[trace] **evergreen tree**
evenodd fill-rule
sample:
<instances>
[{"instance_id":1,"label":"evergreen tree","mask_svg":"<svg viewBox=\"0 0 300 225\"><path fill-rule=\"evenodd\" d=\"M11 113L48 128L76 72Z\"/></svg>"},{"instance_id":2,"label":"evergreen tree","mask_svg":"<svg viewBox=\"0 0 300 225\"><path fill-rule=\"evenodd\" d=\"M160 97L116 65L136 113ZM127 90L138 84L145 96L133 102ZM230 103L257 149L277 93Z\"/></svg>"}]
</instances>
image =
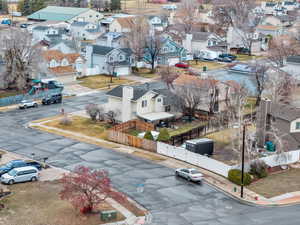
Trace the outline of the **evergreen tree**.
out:
<instances>
[{"instance_id":1,"label":"evergreen tree","mask_svg":"<svg viewBox=\"0 0 300 225\"><path fill-rule=\"evenodd\" d=\"M121 1L119 0L111 0L110 9L111 11L120 10L121 8Z\"/></svg>"},{"instance_id":2,"label":"evergreen tree","mask_svg":"<svg viewBox=\"0 0 300 225\"><path fill-rule=\"evenodd\" d=\"M161 130L160 128L160 132L157 139L158 141L165 142L170 140L170 136L168 130L166 128L162 128Z\"/></svg>"},{"instance_id":3,"label":"evergreen tree","mask_svg":"<svg viewBox=\"0 0 300 225\"><path fill-rule=\"evenodd\" d=\"M18 4L18 12L19 10L22 14L22 15L26 16L31 14L32 12L31 8L31 4L30 0L22 0L24 1L20 1Z\"/></svg>"},{"instance_id":4,"label":"evergreen tree","mask_svg":"<svg viewBox=\"0 0 300 225\"><path fill-rule=\"evenodd\" d=\"M35 12L45 7L45 1L43 0L31 0L30 3L31 13Z\"/></svg>"},{"instance_id":5,"label":"evergreen tree","mask_svg":"<svg viewBox=\"0 0 300 225\"><path fill-rule=\"evenodd\" d=\"M153 136L151 132L152 131L147 131L144 136L144 139L150 140L154 140Z\"/></svg>"}]
</instances>

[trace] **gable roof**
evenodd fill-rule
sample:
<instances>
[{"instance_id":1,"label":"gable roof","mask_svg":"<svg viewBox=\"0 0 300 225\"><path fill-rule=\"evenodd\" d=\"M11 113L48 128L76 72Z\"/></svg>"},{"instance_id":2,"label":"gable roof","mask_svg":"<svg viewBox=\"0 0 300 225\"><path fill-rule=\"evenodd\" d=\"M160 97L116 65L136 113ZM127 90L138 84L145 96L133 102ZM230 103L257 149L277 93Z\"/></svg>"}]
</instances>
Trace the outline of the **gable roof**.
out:
<instances>
[{"instance_id":1,"label":"gable roof","mask_svg":"<svg viewBox=\"0 0 300 225\"><path fill-rule=\"evenodd\" d=\"M126 17L122 18L116 18L116 21L123 27L121 28L126 28L130 29L135 25L134 18L135 17Z\"/></svg>"},{"instance_id":2,"label":"gable roof","mask_svg":"<svg viewBox=\"0 0 300 225\"><path fill-rule=\"evenodd\" d=\"M270 103L270 110L268 113L273 116L277 118L279 118L290 122L296 119L300 118L300 109L292 106L291 105L279 104L274 103Z\"/></svg>"},{"instance_id":3,"label":"gable roof","mask_svg":"<svg viewBox=\"0 0 300 225\"><path fill-rule=\"evenodd\" d=\"M196 32L192 33L193 35L193 40L196 41L206 41L211 34L210 32Z\"/></svg>"},{"instance_id":4,"label":"gable roof","mask_svg":"<svg viewBox=\"0 0 300 225\"><path fill-rule=\"evenodd\" d=\"M64 59L65 58L67 59L69 63L74 63L80 56L81 55L77 53L63 54L61 51L57 50L46 50L48 51L44 51L43 54L44 59L49 62L53 59L57 61L60 61Z\"/></svg>"},{"instance_id":5,"label":"gable roof","mask_svg":"<svg viewBox=\"0 0 300 225\"><path fill-rule=\"evenodd\" d=\"M288 56L286 61L290 63L300 63L300 55L296 56Z\"/></svg>"},{"instance_id":6,"label":"gable roof","mask_svg":"<svg viewBox=\"0 0 300 225\"><path fill-rule=\"evenodd\" d=\"M71 19L78 15L79 15L91 9L87 8L84 8L68 7L50 6L47 6L47 7L37 11L27 17L28 19L39 20L47 20L62 21L66 21Z\"/></svg>"},{"instance_id":7,"label":"gable roof","mask_svg":"<svg viewBox=\"0 0 300 225\"><path fill-rule=\"evenodd\" d=\"M112 47L103 46L99 45L92 45L92 53L95 54L102 55L106 55L113 50L115 49Z\"/></svg>"}]
</instances>

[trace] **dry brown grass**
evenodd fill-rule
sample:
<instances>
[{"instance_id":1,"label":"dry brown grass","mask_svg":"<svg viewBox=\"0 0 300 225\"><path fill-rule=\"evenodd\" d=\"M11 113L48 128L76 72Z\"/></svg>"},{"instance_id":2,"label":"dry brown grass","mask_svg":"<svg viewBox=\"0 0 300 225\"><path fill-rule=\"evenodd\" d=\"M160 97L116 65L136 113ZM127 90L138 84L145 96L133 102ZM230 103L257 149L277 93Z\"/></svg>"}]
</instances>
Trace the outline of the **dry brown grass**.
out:
<instances>
[{"instance_id":1,"label":"dry brown grass","mask_svg":"<svg viewBox=\"0 0 300 225\"><path fill-rule=\"evenodd\" d=\"M55 182L33 182L16 184L9 187L13 194L4 199L5 209L0 211L0 218L1 216L0 224L19 225L38 225L42 224L61 225L95 225L107 223L100 220L99 213L92 214L84 216L77 212L68 201L60 200L59 193L62 187L60 183L57 181ZM115 209L106 203L99 205L98 210L110 210ZM120 221L126 218L118 212L116 221Z\"/></svg>"},{"instance_id":2,"label":"dry brown grass","mask_svg":"<svg viewBox=\"0 0 300 225\"><path fill-rule=\"evenodd\" d=\"M129 83L132 82L126 79L117 77L113 77L112 82L111 81L111 77L106 75L98 75L94 76L90 76L82 78L77 79L80 81L80 85L93 89L95 89L104 88L109 86L127 84Z\"/></svg>"},{"instance_id":3,"label":"dry brown grass","mask_svg":"<svg viewBox=\"0 0 300 225\"><path fill-rule=\"evenodd\" d=\"M53 120L44 124L44 125L52 127L82 134L87 136L94 137L101 139L106 139L107 133L107 129L111 127L111 126L106 123L102 122L95 122L90 120L92 119L89 118L77 116L72 116L70 117L71 123L70 125L66 125L60 124L60 120Z\"/></svg>"},{"instance_id":4,"label":"dry brown grass","mask_svg":"<svg viewBox=\"0 0 300 225\"><path fill-rule=\"evenodd\" d=\"M291 192L300 191L300 178L299 180L300 173L300 169L289 169L289 170L282 172L274 174L272 174L265 178L261 179L256 182L253 183L249 186L247 188L255 192L264 196L265 197L269 198L287 193Z\"/></svg>"},{"instance_id":5,"label":"dry brown grass","mask_svg":"<svg viewBox=\"0 0 300 225\"><path fill-rule=\"evenodd\" d=\"M227 66L227 64L223 64L216 62L212 62L208 61L208 62L201 61L195 62L197 61L189 61L189 64L192 68L203 69L204 66L209 70L219 69Z\"/></svg>"}]
</instances>

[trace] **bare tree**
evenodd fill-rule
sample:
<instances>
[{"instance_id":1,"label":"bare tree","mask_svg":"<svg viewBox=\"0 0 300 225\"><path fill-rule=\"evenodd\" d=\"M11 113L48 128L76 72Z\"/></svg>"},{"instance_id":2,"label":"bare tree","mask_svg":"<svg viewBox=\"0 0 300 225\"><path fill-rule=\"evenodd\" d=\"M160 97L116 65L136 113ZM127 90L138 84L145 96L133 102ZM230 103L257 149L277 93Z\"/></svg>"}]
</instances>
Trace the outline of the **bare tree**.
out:
<instances>
[{"instance_id":1,"label":"bare tree","mask_svg":"<svg viewBox=\"0 0 300 225\"><path fill-rule=\"evenodd\" d=\"M263 61L254 60L251 64L250 66L254 69L251 70L253 71L256 83L257 98L256 99L256 106L259 106L261 100L262 94L265 89L268 76L267 72L269 68L269 66Z\"/></svg>"},{"instance_id":2,"label":"bare tree","mask_svg":"<svg viewBox=\"0 0 300 225\"><path fill-rule=\"evenodd\" d=\"M5 30L0 33L0 49L3 49L6 66L6 71L4 75L4 81L6 88L22 90L28 90L30 87L31 79L42 69L38 66L41 65L41 53L40 49L36 46L32 45L32 40L31 36L28 32L15 29L10 29L9 31Z\"/></svg>"},{"instance_id":3,"label":"bare tree","mask_svg":"<svg viewBox=\"0 0 300 225\"><path fill-rule=\"evenodd\" d=\"M284 66L284 60L289 56L296 55L300 53L300 49L299 42L293 38L285 35L285 36L278 37L271 40L267 57L274 65L275 67L280 68Z\"/></svg>"},{"instance_id":4,"label":"bare tree","mask_svg":"<svg viewBox=\"0 0 300 225\"><path fill-rule=\"evenodd\" d=\"M163 41L161 36L159 34L155 33L150 35L146 38L145 53L145 55L144 60L145 58L146 62L150 64L152 72L155 72L155 63L157 62L158 58L161 53Z\"/></svg>"},{"instance_id":5,"label":"bare tree","mask_svg":"<svg viewBox=\"0 0 300 225\"><path fill-rule=\"evenodd\" d=\"M135 62L140 62L143 60L144 56L145 49L146 43L146 39L149 35L149 24L144 16L138 16L133 19L133 25L130 30L131 31L125 34L125 36L128 49L129 47L133 52L133 53L136 58Z\"/></svg>"},{"instance_id":6,"label":"bare tree","mask_svg":"<svg viewBox=\"0 0 300 225\"><path fill-rule=\"evenodd\" d=\"M251 55L251 50L253 39L253 34L255 26L257 25L261 17L254 13L253 9L255 8L255 1L251 0L213 0L213 6L214 4L213 11L214 17L218 25L226 30L230 27L232 27L234 33L238 34L245 48L249 48L249 55Z\"/></svg>"},{"instance_id":7,"label":"bare tree","mask_svg":"<svg viewBox=\"0 0 300 225\"><path fill-rule=\"evenodd\" d=\"M175 94L177 98L177 104L181 109L183 113L184 114L189 116L190 118L194 116L196 111L200 107L203 102L203 93L199 90L199 86L196 84L191 83L188 83L175 87Z\"/></svg>"},{"instance_id":8,"label":"bare tree","mask_svg":"<svg viewBox=\"0 0 300 225\"><path fill-rule=\"evenodd\" d=\"M179 72L173 67L167 66L163 67L161 67L158 72L162 81L166 84L169 89L172 88L174 89L173 82L179 76Z\"/></svg>"},{"instance_id":9,"label":"bare tree","mask_svg":"<svg viewBox=\"0 0 300 225\"><path fill-rule=\"evenodd\" d=\"M185 33L189 35L192 31L193 26L196 24L199 19L198 12L200 6L199 1L195 0L184 0L183 2L182 0L178 10L177 11L177 16L174 23L183 25Z\"/></svg>"}]
</instances>

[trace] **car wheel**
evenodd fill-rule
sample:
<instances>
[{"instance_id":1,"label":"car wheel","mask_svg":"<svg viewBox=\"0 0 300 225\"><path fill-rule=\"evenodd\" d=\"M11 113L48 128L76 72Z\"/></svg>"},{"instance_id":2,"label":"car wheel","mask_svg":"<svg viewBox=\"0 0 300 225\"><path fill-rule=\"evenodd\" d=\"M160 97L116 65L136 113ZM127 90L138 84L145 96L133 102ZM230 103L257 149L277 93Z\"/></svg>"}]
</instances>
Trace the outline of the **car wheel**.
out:
<instances>
[{"instance_id":1,"label":"car wheel","mask_svg":"<svg viewBox=\"0 0 300 225\"><path fill-rule=\"evenodd\" d=\"M38 106L39 105L35 103L34 106L35 107L37 108Z\"/></svg>"},{"instance_id":2,"label":"car wheel","mask_svg":"<svg viewBox=\"0 0 300 225\"><path fill-rule=\"evenodd\" d=\"M25 104L23 108L26 109L27 107Z\"/></svg>"},{"instance_id":3,"label":"car wheel","mask_svg":"<svg viewBox=\"0 0 300 225\"><path fill-rule=\"evenodd\" d=\"M191 181L191 179L188 175L187 180L190 181Z\"/></svg>"},{"instance_id":4,"label":"car wheel","mask_svg":"<svg viewBox=\"0 0 300 225\"><path fill-rule=\"evenodd\" d=\"M179 176L179 174L176 170L175 175L178 176Z\"/></svg>"},{"instance_id":5,"label":"car wheel","mask_svg":"<svg viewBox=\"0 0 300 225\"><path fill-rule=\"evenodd\" d=\"M47 105L51 104L51 103L48 99L47 104Z\"/></svg>"},{"instance_id":6,"label":"car wheel","mask_svg":"<svg viewBox=\"0 0 300 225\"><path fill-rule=\"evenodd\" d=\"M9 180L8 184L10 185L14 184L14 180Z\"/></svg>"},{"instance_id":7,"label":"car wheel","mask_svg":"<svg viewBox=\"0 0 300 225\"><path fill-rule=\"evenodd\" d=\"M31 180L33 182L37 181L37 178L36 177L32 177Z\"/></svg>"}]
</instances>

